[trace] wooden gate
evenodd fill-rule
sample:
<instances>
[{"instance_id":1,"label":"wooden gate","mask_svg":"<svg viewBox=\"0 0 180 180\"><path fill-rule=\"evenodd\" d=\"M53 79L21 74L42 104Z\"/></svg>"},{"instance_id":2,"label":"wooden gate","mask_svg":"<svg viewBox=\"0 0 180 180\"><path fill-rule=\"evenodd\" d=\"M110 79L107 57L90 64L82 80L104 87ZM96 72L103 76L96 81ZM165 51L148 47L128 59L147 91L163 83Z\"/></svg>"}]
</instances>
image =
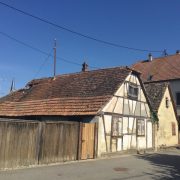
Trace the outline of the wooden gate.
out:
<instances>
[{"instance_id":1,"label":"wooden gate","mask_svg":"<svg viewBox=\"0 0 180 180\"><path fill-rule=\"evenodd\" d=\"M94 154L95 140L95 123L83 123L82 126L82 135L81 139L82 137L81 150L81 159L83 160L87 159L91 159L94 158Z\"/></svg>"}]
</instances>

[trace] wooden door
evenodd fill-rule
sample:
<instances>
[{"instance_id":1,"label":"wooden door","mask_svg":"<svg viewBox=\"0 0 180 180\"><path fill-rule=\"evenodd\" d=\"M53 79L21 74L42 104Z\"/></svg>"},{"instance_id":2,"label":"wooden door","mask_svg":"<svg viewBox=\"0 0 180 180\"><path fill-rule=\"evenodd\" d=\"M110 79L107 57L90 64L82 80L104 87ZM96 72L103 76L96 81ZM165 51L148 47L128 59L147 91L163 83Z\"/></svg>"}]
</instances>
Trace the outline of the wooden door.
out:
<instances>
[{"instance_id":1,"label":"wooden door","mask_svg":"<svg viewBox=\"0 0 180 180\"><path fill-rule=\"evenodd\" d=\"M86 159L90 159L94 158L94 147L95 137L94 139L95 135L95 123L83 123L82 126L82 137L81 154L81 158L82 160Z\"/></svg>"}]
</instances>

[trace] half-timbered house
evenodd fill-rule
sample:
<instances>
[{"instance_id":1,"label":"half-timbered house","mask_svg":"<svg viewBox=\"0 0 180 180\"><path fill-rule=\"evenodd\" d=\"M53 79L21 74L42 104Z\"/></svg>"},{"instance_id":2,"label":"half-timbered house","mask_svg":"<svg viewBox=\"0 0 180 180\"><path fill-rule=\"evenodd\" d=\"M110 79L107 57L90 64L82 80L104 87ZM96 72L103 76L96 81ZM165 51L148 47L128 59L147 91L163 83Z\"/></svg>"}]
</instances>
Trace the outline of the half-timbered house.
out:
<instances>
[{"instance_id":1,"label":"half-timbered house","mask_svg":"<svg viewBox=\"0 0 180 180\"><path fill-rule=\"evenodd\" d=\"M145 94L143 86L139 78L139 74L135 71L131 71L122 81L122 82L118 89L114 92L113 96L110 100L98 113L102 116L98 116L99 129L98 130L98 154L106 153L111 152L117 152L129 150L140 150L151 149L153 146L153 129L151 117L150 110Z\"/></svg>"},{"instance_id":2,"label":"half-timbered house","mask_svg":"<svg viewBox=\"0 0 180 180\"><path fill-rule=\"evenodd\" d=\"M0 118L15 118L28 120L53 121L76 121L91 124L96 123L96 128L93 129L94 126L89 126L86 133L83 129L80 134L82 142L82 149L84 158L93 157L89 150L93 148L94 149L90 151L100 157L103 153L125 151L133 149L135 150L148 149L153 147L153 138L152 123L150 115L150 110L142 83L139 77L139 73L126 67L116 67L114 68L102 69L90 71L83 71L78 73L59 75L55 77L45 78L33 80L27 84L25 88L15 91L0 99ZM86 130L86 125L83 126Z\"/></svg>"}]
</instances>

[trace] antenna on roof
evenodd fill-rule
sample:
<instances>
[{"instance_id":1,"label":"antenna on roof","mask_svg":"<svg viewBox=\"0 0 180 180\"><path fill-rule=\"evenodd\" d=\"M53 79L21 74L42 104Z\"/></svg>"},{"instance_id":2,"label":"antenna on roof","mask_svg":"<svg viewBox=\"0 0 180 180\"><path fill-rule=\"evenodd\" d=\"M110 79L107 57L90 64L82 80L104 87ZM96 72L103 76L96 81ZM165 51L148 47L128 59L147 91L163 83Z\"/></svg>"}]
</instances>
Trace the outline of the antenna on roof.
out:
<instances>
[{"instance_id":1,"label":"antenna on roof","mask_svg":"<svg viewBox=\"0 0 180 180\"><path fill-rule=\"evenodd\" d=\"M15 91L15 80L13 78L12 81L10 89L10 93Z\"/></svg>"},{"instance_id":2,"label":"antenna on roof","mask_svg":"<svg viewBox=\"0 0 180 180\"><path fill-rule=\"evenodd\" d=\"M163 51L163 55L166 56L168 56L167 50L165 48Z\"/></svg>"},{"instance_id":3,"label":"antenna on roof","mask_svg":"<svg viewBox=\"0 0 180 180\"><path fill-rule=\"evenodd\" d=\"M54 78L56 75L56 39L54 39Z\"/></svg>"}]
</instances>

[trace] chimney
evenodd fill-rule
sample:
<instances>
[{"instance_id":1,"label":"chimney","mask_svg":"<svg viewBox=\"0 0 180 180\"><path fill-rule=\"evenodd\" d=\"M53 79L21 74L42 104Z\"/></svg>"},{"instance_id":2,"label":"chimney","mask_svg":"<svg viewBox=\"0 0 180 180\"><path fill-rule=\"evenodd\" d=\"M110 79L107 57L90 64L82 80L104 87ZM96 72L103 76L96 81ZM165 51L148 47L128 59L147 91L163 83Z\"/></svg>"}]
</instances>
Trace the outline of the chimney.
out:
<instances>
[{"instance_id":1,"label":"chimney","mask_svg":"<svg viewBox=\"0 0 180 180\"><path fill-rule=\"evenodd\" d=\"M178 50L177 49L176 54L180 54L180 50Z\"/></svg>"},{"instance_id":2,"label":"chimney","mask_svg":"<svg viewBox=\"0 0 180 180\"><path fill-rule=\"evenodd\" d=\"M150 52L148 56L150 58L147 60L152 61L153 59L152 54Z\"/></svg>"},{"instance_id":3,"label":"chimney","mask_svg":"<svg viewBox=\"0 0 180 180\"><path fill-rule=\"evenodd\" d=\"M82 72L84 72L88 71L88 63L87 65L85 61L82 65Z\"/></svg>"}]
</instances>

